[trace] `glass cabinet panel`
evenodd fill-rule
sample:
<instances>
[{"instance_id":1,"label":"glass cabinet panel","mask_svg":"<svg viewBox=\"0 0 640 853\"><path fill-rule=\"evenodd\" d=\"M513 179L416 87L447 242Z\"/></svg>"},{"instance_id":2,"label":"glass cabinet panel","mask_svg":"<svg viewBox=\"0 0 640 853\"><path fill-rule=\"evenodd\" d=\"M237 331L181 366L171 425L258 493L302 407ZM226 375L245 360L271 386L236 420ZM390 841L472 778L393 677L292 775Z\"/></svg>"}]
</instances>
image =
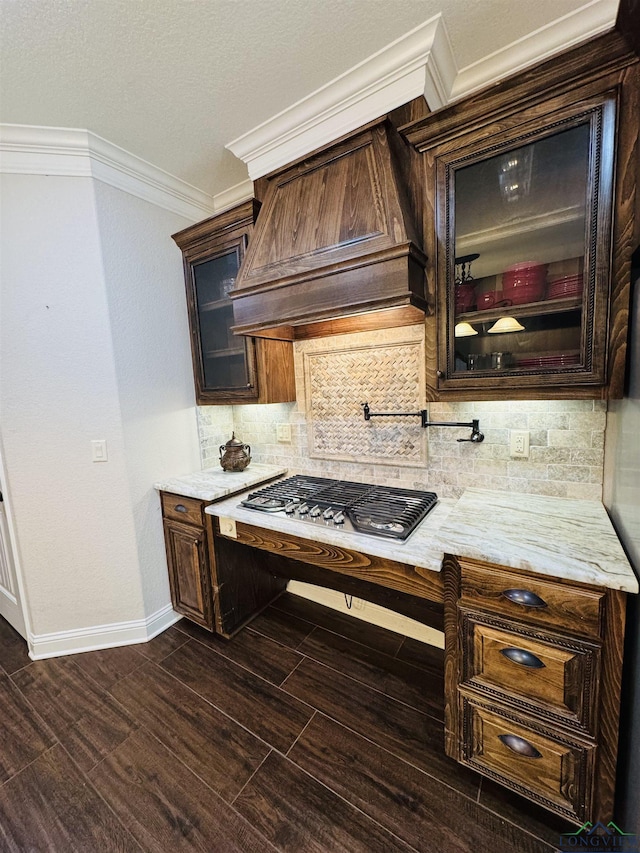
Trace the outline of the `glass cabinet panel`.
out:
<instances>
[{"instance_id":1,"label":"glass cabinet panel","mask_svg":"<svg viewBox=\"0 0 640 853\"><path fill-rule=\"evenodd\" d=\"M547 384L578 382L595 384L604 381L605 361L604 334L595 335L595 321L606 327L608 280L608 233L610 226L613 117L612 104L605 101L580 113L575 110L568 118L510 134L509 138L448 154L441 164L439 174L445 185L439 201L446 206L446 270L446 330L442 339L446 341L444 380L453 379L460 386L503 384L508 376L525 386L545 375Z\"/></svg>"},{"instance_id":2,"label":"glass cabinet panel","mask_svg":"<svg viewBox=\"0 0 640 853\"><path fill-rule=\"evenodd\" d=\"M233 288L239 265L238 251L234 250L193 265L192 270L205 390L246 388L250 381L245 338L233 335L230 331L233 320L232 302L228 295Z\"/></svg>"}]
</instances>

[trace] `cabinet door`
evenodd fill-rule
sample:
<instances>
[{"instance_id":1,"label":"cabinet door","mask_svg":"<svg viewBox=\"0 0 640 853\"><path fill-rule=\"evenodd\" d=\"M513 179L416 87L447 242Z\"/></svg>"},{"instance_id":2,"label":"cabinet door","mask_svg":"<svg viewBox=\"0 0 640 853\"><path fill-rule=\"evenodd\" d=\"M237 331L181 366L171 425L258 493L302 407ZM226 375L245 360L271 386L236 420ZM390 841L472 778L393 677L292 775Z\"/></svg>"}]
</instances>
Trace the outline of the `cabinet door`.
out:
<instances>
[{"instance_id":1,"label":"cabinet door","mask_svg":"<svg viewBox=\"0 0 640 853\"><path fill-rule=\"evenodd\" d=\"M213 616L211 584L207 551L206 532L201 528L165 520L164 525L167 557L172 601L175 610L206 628L213 631Z\"/></svg>"},{"instance_id":2,"label":"cabinet door","mask_svg":"<svg viewBox=\"0 0 640 853\"><path fill-rule=\"evenodd\" d=\"M244 239L240 238L213 251L209 249L203 256L186 261L187 292L190 316L197 396L198 403L217 401L249 401L257 399L256 366L254 344L251 338L235 335L230 331L233 324L233 307L229 294L233 288L244 249Z\"/></svg>"},{"instance_id":3,"label":"cabinet door","mask_svg":"<svg viewBox=\"0 0 640 853\"><path fill-rule=\"evenodd\" d=\"M442 389L518 388L605 384L609 294L609 267L616 98L610 93L590 97L563 106L560 99L511 119L506 127L484 128L480 134L467 134L436 155L438 239L443 250L438 255L439 356L439 384Z\"/></svg>"}]
</instances>

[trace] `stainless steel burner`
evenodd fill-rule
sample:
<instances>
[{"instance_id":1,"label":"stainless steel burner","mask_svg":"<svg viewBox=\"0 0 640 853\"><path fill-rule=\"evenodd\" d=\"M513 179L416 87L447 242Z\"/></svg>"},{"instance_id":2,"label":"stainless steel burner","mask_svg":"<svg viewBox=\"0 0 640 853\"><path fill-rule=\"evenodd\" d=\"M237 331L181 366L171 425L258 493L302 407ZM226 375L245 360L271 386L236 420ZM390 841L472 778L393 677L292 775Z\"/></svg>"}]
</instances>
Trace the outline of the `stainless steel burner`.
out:
<instances>
[{"instance_id":1,"label":"stainless steel burner","mask_svg":"<svg viewBox=\"0 0 640 853\"><path fill-rule=\"evenodd\" d=\"M246 508L271 513L281 513L289 518L322 526L365 533L404 541L438 501L436 493L372 485L300 475L296 475L270 485L250 495L240 503Z\"/></svg>"}]
</instances>

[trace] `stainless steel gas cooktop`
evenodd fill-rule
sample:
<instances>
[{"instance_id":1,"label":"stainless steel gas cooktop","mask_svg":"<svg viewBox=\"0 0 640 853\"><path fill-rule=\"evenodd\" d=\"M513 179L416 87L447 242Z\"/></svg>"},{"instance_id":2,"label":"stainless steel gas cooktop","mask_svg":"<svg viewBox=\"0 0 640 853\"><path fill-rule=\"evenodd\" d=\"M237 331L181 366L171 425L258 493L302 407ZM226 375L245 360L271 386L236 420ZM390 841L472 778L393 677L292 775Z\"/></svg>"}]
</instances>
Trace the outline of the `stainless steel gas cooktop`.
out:
<instances>
[{"instance_id":1,"label":"stainless steel gas cooktop","mask_svg":"<svg viewBox=\"0 0 640 853\"><path fill-rule=\"evenodd\" d=\"M405 541L438 501L436 493L297 475L277 482L250 494L241 502L242 506L253 510L279 514L302 522Z\"/></svg>"}]
</instances>

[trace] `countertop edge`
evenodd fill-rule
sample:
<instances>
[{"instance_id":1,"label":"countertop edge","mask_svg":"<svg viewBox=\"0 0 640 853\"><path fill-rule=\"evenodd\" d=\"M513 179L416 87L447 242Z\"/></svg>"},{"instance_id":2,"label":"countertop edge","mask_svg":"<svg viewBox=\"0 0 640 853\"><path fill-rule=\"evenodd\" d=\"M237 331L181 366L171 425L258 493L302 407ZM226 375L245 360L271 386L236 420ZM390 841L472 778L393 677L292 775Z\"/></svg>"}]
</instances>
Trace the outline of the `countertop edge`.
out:
<instances>
[{"instance_id":1,"label":"countertop edge","mask_svg":"<svg viewBox=\"0 0 640 853\"><path fill-rule=\"evenodd\" d=\"M227 517L254 526L318 541L409 564L439 573L445 554L499 565L509 569L527 571L543 576L638 594L638 581L620 543L604 506L597 501L568 501L540 496L517 495L469 488L459 500L441 499L433 512L429 514L406 543L400 544L362 534L338 532L256 512L238 506L236 497L210 505L205 511L211 515ZM520 522L504 518L511 512L513 519L518 519L518 513L533 513L537 512L538 528L548 524L551 529L548 535L541 534L539 529L527 537ZM586 523L596 524L598 530L591 536L612 553L593 554L593 548L587 549ZM575 505L592 517L576 522L569 515ZM469 519L477 500L482 503L485 512ZM557 516L559 506L568 511L565 518ZM506 514L497 515L496 505ZM559 538L559 533L566 533L566 539ZM545 507L549 509L546 516L541 512Z\"/></svg>"},{"instance_id":2,"label":"countertop edge","mask_svg":"<svg viewBox=\"0 0 640 853\"><path fill-rule=\"evenodd\" d=\"M206 501L216 501L266 483L287 473L288 469L283 467L258 463L254 463L241 472L225 472L220 468L210 468L189 474L158 481L153 484L153 488L160 492L164 492Z\"/></svg>"}]
</instances>

